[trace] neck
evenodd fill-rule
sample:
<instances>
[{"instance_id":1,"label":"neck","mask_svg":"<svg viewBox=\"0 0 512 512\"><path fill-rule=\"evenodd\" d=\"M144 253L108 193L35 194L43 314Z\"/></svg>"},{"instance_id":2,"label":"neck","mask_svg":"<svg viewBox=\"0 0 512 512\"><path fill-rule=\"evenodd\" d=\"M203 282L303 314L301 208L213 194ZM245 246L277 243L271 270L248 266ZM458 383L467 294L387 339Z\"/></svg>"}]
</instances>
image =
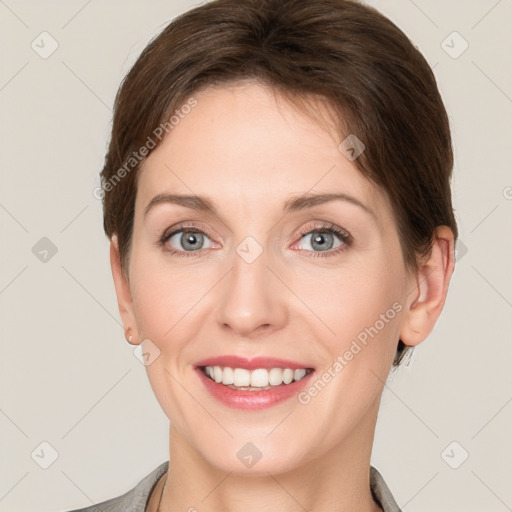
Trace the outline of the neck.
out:
<instances>
[{"instance_id":1,"label":"neck","mask_svg":"<svg viewBox=\"0 0 512 512\"><path fill-rule=\"evenodd\" d=\"M288 471L277 474L262 471L248 475L231 471L224 471L212 465L199 454L171 425L170 430L170 462L164 491L161 495L160 512L179 510L209 512L233 512L241 510L248 512L274 511L291 512L306 510L313 512L381 512L382 510L372 498L369 483L370 458L378 407L340 443Z\"/></svg>"}]
</instances>

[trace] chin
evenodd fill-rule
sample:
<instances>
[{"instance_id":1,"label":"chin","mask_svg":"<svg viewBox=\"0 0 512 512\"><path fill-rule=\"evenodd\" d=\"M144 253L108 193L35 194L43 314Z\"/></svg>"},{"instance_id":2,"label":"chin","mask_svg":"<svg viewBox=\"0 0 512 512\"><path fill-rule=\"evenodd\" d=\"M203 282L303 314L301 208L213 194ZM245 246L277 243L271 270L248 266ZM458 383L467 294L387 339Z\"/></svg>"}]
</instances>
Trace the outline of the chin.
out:
<instances>
[{"instance_id":1,"label":"chin","mask_svg":"<svg viewBox=\"0 0 512 512\"><path fill-rule=\"evenodd\" d=\"M280 439L269 440L265 438L266 433L254 438L246 436L232 439L229 443L224 443L224 446L206 446L202 455L211 465L225 472L246 476L250 475L259 476L268 476L269 473L275 475L287 472L294 468L300 466L304 453L298 453L297 446L301 446L304 442L292 442L288 436L288 443Z\"/></svg>"}]
</instances>

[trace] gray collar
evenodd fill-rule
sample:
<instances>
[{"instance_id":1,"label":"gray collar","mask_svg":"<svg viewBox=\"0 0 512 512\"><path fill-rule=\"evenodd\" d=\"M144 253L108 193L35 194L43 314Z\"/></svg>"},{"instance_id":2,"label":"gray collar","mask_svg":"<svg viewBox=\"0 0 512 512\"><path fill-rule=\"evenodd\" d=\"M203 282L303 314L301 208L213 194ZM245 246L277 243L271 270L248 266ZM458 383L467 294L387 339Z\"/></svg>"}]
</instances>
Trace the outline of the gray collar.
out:
<instances>
[{"instance_id":1,"label":"gray collar","mask_svg":"<svg viewBox=\"0 0 512 512\"><path fill-rule=\"evenodd\" d=\"M146 507L153 489L160 478L168 470L169 460L161 464L149 474L140 481L133 489L122 495L85 508L73 510L68 512L145 512ZM379 504L384 512L402 512L398 506L391 492L387 486L382 476L376 468L370 465L370 486L373 497Z\"/></svg>"}]
</instances>

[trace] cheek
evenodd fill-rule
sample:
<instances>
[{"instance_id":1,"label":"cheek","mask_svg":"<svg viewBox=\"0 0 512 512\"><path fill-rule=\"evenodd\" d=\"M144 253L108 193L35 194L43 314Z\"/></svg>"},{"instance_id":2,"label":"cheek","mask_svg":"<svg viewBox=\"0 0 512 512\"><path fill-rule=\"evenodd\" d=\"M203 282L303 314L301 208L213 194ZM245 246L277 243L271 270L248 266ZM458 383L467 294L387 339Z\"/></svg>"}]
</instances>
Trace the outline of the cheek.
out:
<instances>
[{"instance_id":1,"label":"cheek","mask_svg":"<svg viewBox=\"0 0 512 512\"><path fill-rule=\"evenodd\" d=\"M158 345L162 344L167 339L176 339L175 330L180 328L184 319L189 323L194 316L194 306L205 291L204 283L198 280L197 272L191 271L185 271L177 266L174 270L160 258L150 257L142 254L140 258L134 259L131 286L134 311L140 336L151 339Z\"/></svg>"},{"instance_id":2,"label":"cheek","mask_svg":"<svg viewBox=\"0 0 512 512\"><path fill-rule=\"evenodd\" d=\"M350 350L353 354L346 355L354 361L353 367L368 363L379 371L387 365L397 343L399 330L403 282L403 276L400 268L395 262L382 260L376 261L369 261L343 269L329 280L327 288L321 292L314 292L319 315L331 331L331 336L325 337L332 360Z\"/></svg>"},{"instance_id":3,"label":"cheek","mask_svg":"<svg viewBox=\"0 0 512 512\"><path fill-rule=\"evenodd\" d=\"M400 294L402 287L400 267L390 262L372 262L366 261L365 265L355 265L329 282L329 291L325 292L319 315L335 334L322 337L325 351L328 355L325 367L319 372L318 379L327 381L327 393L320 392L319 399L313 398L313 409L318 415L329 416L333 432L349 431L370 409L380 396L396 351L402 307ZM338 414L341 409L345 414Z\"/></svg>"},{"instance_id":4,"label":"cheek","mask_svg":"<svg viewBox=\"0 0 512 512\"><path fill-rule=\"evenodd\" d=\"M191 402L183 399L183 388L178 384L190 378L189 362L193 359L189 354L190 342L197 335L197 326L202 324L196 318L200 310L198 302L207 289L197 279L196 273L182 270L170 269L170 265L147 253L133 259L131 286L134 310L140 339L149 339L159 350L158 357L150 364L145 367L151 387L162 409L170 420L181 426L180 431L186 431L186 425L180 425L190 412Z\"/></svg>"}]
</instances>

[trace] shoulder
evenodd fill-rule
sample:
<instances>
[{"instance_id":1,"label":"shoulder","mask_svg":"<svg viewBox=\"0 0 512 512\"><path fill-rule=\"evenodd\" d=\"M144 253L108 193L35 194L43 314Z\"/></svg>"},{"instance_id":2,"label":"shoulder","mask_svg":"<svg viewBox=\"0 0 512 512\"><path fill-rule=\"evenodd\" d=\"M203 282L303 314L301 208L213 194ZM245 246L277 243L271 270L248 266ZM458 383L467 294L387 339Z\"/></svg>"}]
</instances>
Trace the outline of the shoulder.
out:
<instances>
[{"instance_id":1,"label":"shoulder","mask_svg":"<svg viewBox=\"0 0 512 512\"><path fill-rule=\"evenodd\" d=\"M402 512L395 500L382 475L374 466L370 466L370 486L373 497L380 505L384 512Z\"/></svg>"},{"instance_id":2,"label":"shoulder","mask_svg":"<svg viewBox=\"0 0 512 512\"><path fill-rule=\"evenodd\" d=\"M160 478L168 470L169 460L160 465L154 470L140 481L134 488L122 495L84 508L71 510L67 512L144 512L152 490Z\"/></svg>"}]
</instances>

